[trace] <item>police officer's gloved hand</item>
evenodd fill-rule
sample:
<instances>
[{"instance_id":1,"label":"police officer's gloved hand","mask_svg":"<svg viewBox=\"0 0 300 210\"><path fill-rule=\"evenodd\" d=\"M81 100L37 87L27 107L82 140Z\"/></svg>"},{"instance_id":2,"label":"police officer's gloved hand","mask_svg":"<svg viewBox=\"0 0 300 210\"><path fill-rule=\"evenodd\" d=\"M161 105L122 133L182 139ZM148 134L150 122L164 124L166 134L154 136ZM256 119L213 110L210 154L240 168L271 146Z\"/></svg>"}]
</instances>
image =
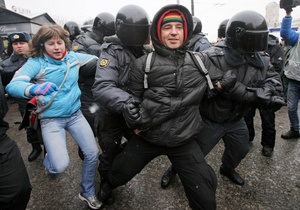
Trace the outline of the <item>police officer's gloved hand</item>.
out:
<instances>
[{"instance_id":1,"label":"police officer's gloved hand","mask_svg":"<svg viewBox=\"0 0 300 210\"><path fill-rule=\"evenodd\" d=\"M224 91L228 91L235 86L235 85L237 81L236 75L234 74L232 70L230 70L226 72L223 76L221 80L219 81L221 86L221 90Z\"/></svg>"},{"instance_id":2,"label":"police officer's gloved hand","mask_svg":"<svg viewBox=\"0 0 300 210\"><path fill-rule=\"evenodd\" d=\"M31 86L29 90L29 92L32 96L41 95L48 95L55 91L59 90L58 89L57 85L51 82L45 82L41 84L36 84Z\"/></svg>"},{"instance_id":3,"label":"police officer's gloved hand","mask_svg":"<svg viewBox=\"0 0 300 210\"><path fill-rule=\"evenodd\" d=\"M276 91L274 86L271 84L265 84L263 87L259 88L257 88L247 87L247 90L250 91L255 92L255 94L258 98L262 99L266 99L264 100L269 101L271 97L275 95Z\"/></svg>"},{"instance_id":4,"label":"police officer's gloved hand","mask_svg":"<svg viewBox=\"0 0 300 210\"><path fill-rule=\"evenodd\" d=\"M268 103L267 108L275 112L279 110L282 106L286 106L287 105L282 97L278 96L273 96L270 98L269 105Z\"/></svg>"},{"instance_id":5,"label":"police officer's gloved hand","mask_svg":"<svg viewBox=\"0 0 300 210\"><path fill-rule=\"evenodd\" d=\"M282 106L286 106L287 105L286 102L285 102L283 97L277 96L272 96L270 102L272 104Z\"/></svg>"},{"instance_id":6,"label":"police officer's gloved hand","mask_svg":"<svg viewBox=\"0 0 300 210\"><path fill-rule=\"evenodd\" d=\"M136 128L140 122L141 120L140 108L140 104L139 100L134 99L130 99L126 104L125 103L122 111L123 115L123 116L125 120L129 127L134 128Z\"/></svg>"}]
</instances>

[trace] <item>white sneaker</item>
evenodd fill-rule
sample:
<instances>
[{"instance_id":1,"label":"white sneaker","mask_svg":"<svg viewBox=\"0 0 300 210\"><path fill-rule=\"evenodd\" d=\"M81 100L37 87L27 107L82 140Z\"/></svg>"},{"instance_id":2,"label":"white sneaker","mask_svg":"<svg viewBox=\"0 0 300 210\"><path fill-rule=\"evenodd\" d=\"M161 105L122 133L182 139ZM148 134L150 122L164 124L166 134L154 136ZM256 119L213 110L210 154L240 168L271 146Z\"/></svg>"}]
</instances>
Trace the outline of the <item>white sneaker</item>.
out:
<instances>
[{"instance_id":1,"label":"white sneaker","mask_svg":"<svg viewBox=\"0 0 300 210\"><path fill-rule=\"evenodd\" d=\"M101 205L102 207L102 202L99 201L95 195L94 195L90 197L86 198L79 193L79 199L83 200L81 201L86 201L91 209L100 209Z\"/></svg>"}]
</instances>

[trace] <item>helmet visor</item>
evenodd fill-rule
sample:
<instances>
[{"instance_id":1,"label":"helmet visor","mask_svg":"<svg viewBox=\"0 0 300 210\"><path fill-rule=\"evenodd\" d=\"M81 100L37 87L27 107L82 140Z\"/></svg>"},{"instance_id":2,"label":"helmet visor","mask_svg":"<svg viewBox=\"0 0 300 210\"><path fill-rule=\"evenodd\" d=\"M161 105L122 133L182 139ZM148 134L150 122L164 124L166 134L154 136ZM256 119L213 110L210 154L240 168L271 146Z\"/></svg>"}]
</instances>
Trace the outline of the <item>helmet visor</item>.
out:
<instances>
[{"instance_id":1,"label":"helmet visor","mask_svg":"<svg viewBox=\"0 0 300 210\"><path fill-rule=\"evenodd\" d=\"M149 36L150 34L149 29L149 25L141 24L140 25L138 24L132 25L134 24L126 24L124 22L119 30L117 30L117 35L121 40L122 43L126 46L141 46L149 43Z\"/></svg>"},{"instance_id":2,"label":"helmet visor","mask_svg":"<svg viewBox=\"0 0 300 210\"><path fill-rule=\"evenodd\" d=\"M247 31L242 34L243 35L238 36L238 38L239 48L245 52L250 53L254 52L263 51L267 50L268 38L269 31Z\"/></svg>"}]
</instances>

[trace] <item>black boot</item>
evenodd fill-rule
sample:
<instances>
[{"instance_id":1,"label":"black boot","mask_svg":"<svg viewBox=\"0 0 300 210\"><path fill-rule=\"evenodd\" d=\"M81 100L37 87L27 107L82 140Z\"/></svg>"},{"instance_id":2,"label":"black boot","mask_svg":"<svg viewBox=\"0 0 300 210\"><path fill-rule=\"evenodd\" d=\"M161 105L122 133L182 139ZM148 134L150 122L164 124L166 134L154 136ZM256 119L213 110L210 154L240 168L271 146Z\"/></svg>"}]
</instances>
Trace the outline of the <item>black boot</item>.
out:
<instances>
[{"instance_id":1,"label":"black boot","mask_svg":"<svg viewBox=\"0 0 300 210\"><path fill-rule=\"evenodd\" d=\"M299 131L291 129L292 130L290 130L287 132L281 135L282 138L284 139L288 139L299 138L300 136Z\"/></svg>"},{"instance_id":2,"label":"black boot","mask_svg":"<svg viewBox=\"0 0 300 210\"><path fill-rule=\"evenodd\" d=\"M227 177L234 183L238 185L243 186L244 184L244 179L233 169L229 169L223 166L221 166L220 169L220 174L221 174Z\"/></svg>"},{"instance_id":3,"label":"black boot","mask_svg":"<svg viewBox=\"0 0 300 210\"><path fill-rule=\"evenodd\" d=\"M262 150L262 154L267 157L271 157L273 153L273 148L265 146L264 146Z\"/></svg>"},{"instance_id":4,"label":"black boot","mask_svg":"<svg viewBox=\"0 0 300 210\"><path fill-rule=\"evenodd\" d=\"M176 173L172 166L170 166L165 172L162 177L161 182L161 187L164 188L168 187L170 184L174 179L176 175Z\"/></svg>"},{"instance_id":5,"label":"black boot","mask_svg":"<svg viewBox=\"0 0 300 210\"><path fill-rule=\"evenodd\" d=\"M31 153L30 153L28 157L28 161L31 162L37 159L40 154L41 154L42 150L41 145L38 143L34 143L33 145L32 143L32 148L33 148Z\"/></svg>"},{"instance_id":6,"label":"black boot","mask_svg":"<svg viewBox=\"0 0 300 210\"><path fill-rule=\"evenodd\" d=\"M115 202L112 191L113 189L113 187L109 184L107 180L101 178L100 189L98 193L98 198L103 204L107 205L111 205Z\"/></svg>"}]
</instances>

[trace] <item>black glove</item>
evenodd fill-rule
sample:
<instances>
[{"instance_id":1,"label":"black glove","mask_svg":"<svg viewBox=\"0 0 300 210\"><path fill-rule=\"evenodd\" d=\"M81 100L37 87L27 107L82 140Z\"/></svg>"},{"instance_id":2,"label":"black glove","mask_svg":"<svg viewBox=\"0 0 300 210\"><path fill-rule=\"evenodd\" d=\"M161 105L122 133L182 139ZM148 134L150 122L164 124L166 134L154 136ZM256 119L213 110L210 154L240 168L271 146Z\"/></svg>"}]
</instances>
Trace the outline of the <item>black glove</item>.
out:
<instances>
[{"instance_id":1,"label":"black glove","mask_svg":"<svg viewBox=\"0 0 300 210\"><path fill-rule=\"evenodd\" d=\"M278 96L272 96L270 102L268 106L268 108L274 111L275 112L279 110L282 106L286 106L287 105L282 97Z\"/></svg>"},{"instance_id":2,"label":"black glove","mask_svg":"<svg viewBox=\"0 0 300 210\"><path fill-rule=\"evenodd\" d=\"M295 4L294 0L280 0L279 4L280 6L280 8L282 8L286 10L286 13L289 13L293 11L292 8L296 6L293 4Z\"/></svg>"},{"instance_id":3,"label":"black glove","mask_svg":"<svg viewBox=\"0 0 300 210\"><path fill-rule=\"evenodd\" d=\"M129 127L134 128L139 124L141 120L140 109L140 103L139 101L135 99L131 99L125 104L124 105L123 112L122 110L123 116Z\"/></svg>"},{"instance_id":4,"label":"black glove","mask_svg":"<svg viewBox=\"0 0 300 210\"><path fill-rule=\"evenodd\" d=\"M291 8L284 8L286 12L286 14L288 14L292 12L294 10Z\"/></svg>"},{"instance_id":5,"label":"black glove","mask_svg":"<svg viewBox=\"0 0 300 210\"><path fill-rule=\"evenodd\" d=\"M270 102L272 104L281 105L282 106L286 106L286 102L285 102L283 97L277 96L272 96Z\"/></svg>"},{"instance_id":6,"label":"black glove","mask_svg":"<svg viewBox=\"0 0 300 210\"><path fill-rule=\"evenodd\" d=\"M248 87L246 88L248 91L255 92L255 94L258 98L263 99L270 100L271 96L275 95L276 91L274 86L270 85L267 85L261 88L256 88Z\"/></svg>"},{"instance_id":7,"label":"black glove","mask_svg":"<svg viewBox=\"0 0 300 210\"><path fill-rule=\"evenodd\" d=\"M232 88L233 88L237 81L236 75L234 74L232 70L227 71L225 74L224 74L222 78L219 82L220 82L222 91L228 91Z\"/></svg>"}]
</instances>

